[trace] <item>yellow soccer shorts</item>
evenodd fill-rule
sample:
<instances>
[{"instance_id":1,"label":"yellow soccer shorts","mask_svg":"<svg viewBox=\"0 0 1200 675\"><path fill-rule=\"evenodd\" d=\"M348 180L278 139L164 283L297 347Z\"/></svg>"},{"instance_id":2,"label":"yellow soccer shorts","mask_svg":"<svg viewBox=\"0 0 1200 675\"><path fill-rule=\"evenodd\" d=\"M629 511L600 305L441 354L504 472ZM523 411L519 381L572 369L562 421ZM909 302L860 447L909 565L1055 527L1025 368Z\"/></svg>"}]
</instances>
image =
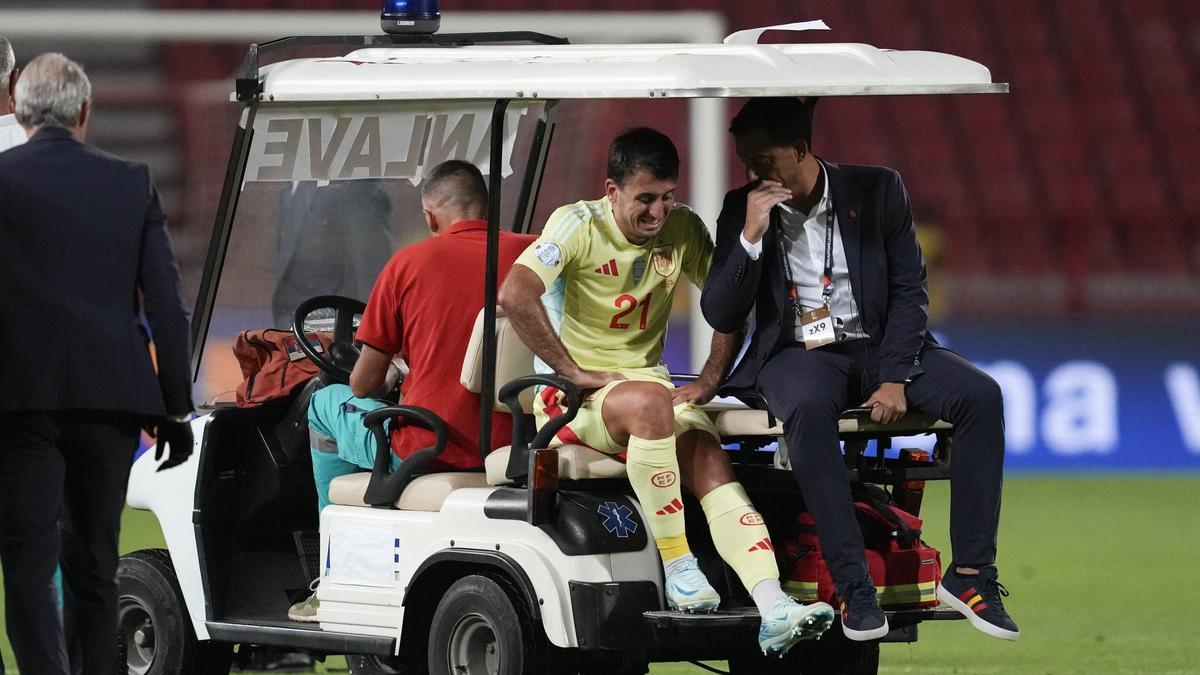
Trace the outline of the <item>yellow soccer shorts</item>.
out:
<instances>
[{"instance_id":1,"label":"yellow soccer shorts","mask_svg":"<svg viewBox=\"0 0 1200 675\"><path fill-rule=\"evenodd\" d=\"M571 423L559 431L551 442L550 447L568 444L587 446L610 455L616 455L624 459L626 448L616 443L610 436L602 416L604 397L614 388L624 381L614 381L586 396L581 405L578 413ZM676 438L691 430L703 431L720 440L715 426L710 417L700 407L693 404L682 404L674 407L675 418L674 433ZM556 388L544 387L537 395L534 405L535 418L539 428L566 407L566 396ZM670 389L676 388L664 367L617 370L629 381L657 382Z\"/></svg>"}]
</instances>

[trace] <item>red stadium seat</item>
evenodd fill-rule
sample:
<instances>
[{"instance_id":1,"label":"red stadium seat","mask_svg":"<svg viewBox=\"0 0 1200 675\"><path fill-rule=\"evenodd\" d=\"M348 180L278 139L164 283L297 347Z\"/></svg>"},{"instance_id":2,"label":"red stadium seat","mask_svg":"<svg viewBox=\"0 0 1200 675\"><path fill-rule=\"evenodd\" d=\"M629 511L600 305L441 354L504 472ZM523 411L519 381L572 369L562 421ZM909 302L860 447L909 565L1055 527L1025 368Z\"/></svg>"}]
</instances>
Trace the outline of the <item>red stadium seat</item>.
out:
<instances>
[{"instance_id":1,"label":"red stadium seat","mask_svg":"<svg viewBox=\"0 0 1200 675\"><path fill-rule=\"evenodd\" d=\"M966 3L959 0L897 0L868 3L814 0L799 7L786 3L724 3L717 0L663 0L651 9L723 12L730 30L808 18L826 18L834 31L797 36L771 35L767 40L868 42L884 48L941 50L977 60L991 69L994 78L1013 85L1008 96L829 98L817 108L814 148L819 155L840 161L890 165L902 171L916 215L941 220L950 254L946 262L952 273L1064 275L1067 260L1074 274L1116 275L1151 271L1167 274L1200 274L1200 99L1192 94L1200 83L1200 2L1189 0L1114 0L1048 3L1043 0L1005 0L999 3ZM540 203L576 198L594 190L603 171L602 161L584 175L552 170L564 151L602 157L608 137L642 119L616 103L571 112L570 123L560 125ZM244 45L175 44L164 48L165 75L170 81L227 80L244 53ZM639 0L456 0L453 10L624 11L652 8ZM154 0L149 4L172 9L379 9L376 0ZM685 105L654 116L687 154ZM193 138L184 144L185 167L211 162ZM731 160L728 173L740 182L741 168Z\"/></svg>"}]
</instances>

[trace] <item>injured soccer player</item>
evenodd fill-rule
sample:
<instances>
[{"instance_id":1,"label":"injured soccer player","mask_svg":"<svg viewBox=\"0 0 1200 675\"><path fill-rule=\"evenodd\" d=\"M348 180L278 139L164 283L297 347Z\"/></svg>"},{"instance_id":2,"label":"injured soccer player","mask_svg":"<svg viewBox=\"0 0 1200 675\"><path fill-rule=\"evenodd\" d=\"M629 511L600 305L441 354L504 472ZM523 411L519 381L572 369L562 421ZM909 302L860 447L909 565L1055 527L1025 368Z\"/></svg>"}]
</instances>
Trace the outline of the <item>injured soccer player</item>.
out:
<instances>
[{"instance_id":1,"label":"injured soccer player","mask_svg":"<svg viewBox=\"0 0 1200 675\"><path fill-rule=\"evenodd\" d=\"M538 372L554 372L576 384L585 397L576 416L551 444L575 443L626 458L628 479L641 504L664 565L666 598L672 610L715 611L721 599L697 565L686 536L681 487L686 487L699 499L718 552L750 592L763 619L758 641L763 652L783 653L799 641L817 637L833 622L833 608L822 602L802 606L782 591L778 568L765 523L736 479L711 419L700 407L712 398L739 345L740 335L715 332L709 356L697 380L676 388L661 360L674 288L682 275L699 288L706 278L715 246L701 218L675 200L680 158L671 140L654 129L638 128L621 133L609 146L605 197L561 207L552 214L538 239L519 257L500 291L500 302L517 332L536 355ZM564 393L547 386L536 397L535 412L539 426L566 404Z\"/></svg>"}]
</instances>

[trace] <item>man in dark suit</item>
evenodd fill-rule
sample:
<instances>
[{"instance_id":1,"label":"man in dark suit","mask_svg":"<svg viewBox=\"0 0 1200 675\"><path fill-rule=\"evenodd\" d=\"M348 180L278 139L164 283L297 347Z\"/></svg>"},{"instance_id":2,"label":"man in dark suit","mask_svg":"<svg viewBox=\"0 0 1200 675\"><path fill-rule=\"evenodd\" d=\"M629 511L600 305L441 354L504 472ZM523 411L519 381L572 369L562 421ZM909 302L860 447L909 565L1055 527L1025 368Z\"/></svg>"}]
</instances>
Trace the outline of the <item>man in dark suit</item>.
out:
<instances>
[{"instance_id":1,"label":"man in dark suit","mask_svg":"<svg viewBox=\"0 0 1200 675\"><path fill-rule=\"evenodd\" d=\"M0 154L0 374L0 560L3 564L8 633L21 672L51 675L112 673L116 659L117 599L116 573L119 524L129 472L142 428L157 429L159 454L168 445L171 456L162 468L182 463L193 448L188 416L192 409L188 360L188 318L181 301L179 275L156 191L145 165L124 161L84 144L90 108L90 83L80 67L60 54L45 54L29 62L16 87L16 116L31 136L29 142ZM61 621L52 576L61 559L64 599ZM155 344L158 367L156 374L140 314L143 309Z\"/></svg>"},{"instance_id":2,"label":"man in dark suit","mask_svg":"<svg viewBox=\"0 0 1200 675\"><path fill-rule=\"evenodd\" d=\"M754 307L756 328L744 357L727 380L726 390L757 389L782 423L791 466L816 525L822 549L841 596L843 630L852 640L878 639L889 631L867 568L839 446L837 419L846 407L862 404L879 423L899 419L910 405L954 424L956 452L951 467L952 499L951 534L954 558L937 590L940 599L964 614L979 629L998 638L1017 639L1019 630L1003 608L995 564L1003 463L1003 406L1000 389L993 379L935 341L927 329L926 271L914 231L907 194L897 172L881 167L840 165L818 159L812 152L812 103L790 98L762 99L748 101L730 125L737 151L752 182L727 194L719 217L715 256L702 297L703 315L716 330L729 333L742 329Z\"/></svg>"},{"instance_id":3,"label":"man in dark suit","mask_svg":"<svg viewBox=\"0 0 1200 675\"><path fill-rule=\"evenodd\" d=\"M276 287L272 301L275 326L291 326L296 308L304 301L317 295L334 294L359 299L367 299L379 273L389 259L394 248L389 234L392 206L384 181L378 180L335 181L319 187L315 181L298 181L284 187L279 200L278 239L276 249Z\"/></svg>"}]
</instances>

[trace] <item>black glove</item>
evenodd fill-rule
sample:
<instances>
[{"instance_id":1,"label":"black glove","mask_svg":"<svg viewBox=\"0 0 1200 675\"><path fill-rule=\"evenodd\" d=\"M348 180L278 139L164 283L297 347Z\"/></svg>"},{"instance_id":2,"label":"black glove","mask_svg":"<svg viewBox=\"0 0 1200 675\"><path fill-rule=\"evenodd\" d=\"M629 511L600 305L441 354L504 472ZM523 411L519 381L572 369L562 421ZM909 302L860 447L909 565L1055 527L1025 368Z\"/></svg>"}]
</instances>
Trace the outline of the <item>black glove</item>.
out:
<instances>
[{"instance_id":1,"label":"black glove","mask_svg":"<svg viewBox=\"0 0 1200 675\"><path fill-rule=\"evenodd\" d=\"M165 446L169 446L168 458L158 467L157 471L161 471L183 464L192 453L194 441L190 423L164 420L157 423L155 461L162 460Z\"/></svg>"}]
</instances>

